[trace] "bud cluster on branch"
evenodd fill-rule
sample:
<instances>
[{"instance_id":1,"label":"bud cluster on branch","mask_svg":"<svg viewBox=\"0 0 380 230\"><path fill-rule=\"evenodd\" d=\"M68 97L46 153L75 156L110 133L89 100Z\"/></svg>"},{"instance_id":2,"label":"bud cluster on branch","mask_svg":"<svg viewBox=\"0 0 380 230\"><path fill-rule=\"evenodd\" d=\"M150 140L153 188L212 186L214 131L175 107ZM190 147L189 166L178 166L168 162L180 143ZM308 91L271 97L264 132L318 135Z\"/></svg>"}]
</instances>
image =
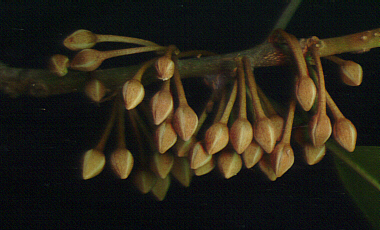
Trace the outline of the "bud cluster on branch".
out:
<instances>
[{"instance_id":1,"label":"bud cluster on branch","mask_svg":"<svg viewBox=\"0 0 380 230\"><path fill-rule=\"evenodd\" d=\"M339 66L341 80L349 86L357 86L361 84L363 75L360 65L331 55L336 53L367 50L379 45L380 36L379 29L338 38L334 42L349 42L350 45L337 50L338 43L332 43L332 39L320 40L316 37L300 40L278 28L272 33L267 42L255 49L219 56L209 52L200 50L181 52L173 45L165 47L149 41L135 38L107 35L98 35L86 30L78 30L64 40L64 45L70 50L79 51L72 60L62 55L53 55L49 68L59 78L64 79L69 72L68 68L86 72L95 73L85 80L85 94L96 103L114 99L114 105L110 118L98 145L83 155L82 172L83 179L89 179L99 174L105 166L104 146L115 123L118 131L118 144L114 152L109 155L110 167L118 178L125 179L131 175L136 188L144 194L150 192L159 200L164 199L173 177L183 185L188 187L193 176L205 175L217 167L221 174L227 179L236 175L243 167L250 168L256 166L272 181L282 176L290 169L294 162L293 140L302 148L305 162L310 165L318 163L324 157L326 149L325 144L332 133L335 140L348 151L352 152L355 148L357 133L354 125L342 114L325 88L324 75L320 58L325 57ZM273 103L256 83L253 67L285 64L294 65L293 89L290 95L288 112L285 116L274 109ZM157 57L147 61L135 68L133 73L118 80L125 79L121 84L108 87L96 70L105 59L118 56L153 51L157 53ZM182 80L189 75L203 76L216 71L225 75L220 83L217 76L210 81L212 93L200 115L189 106ZM139 47L112 51L98 51L91 48L100 42L121 42L139 45ZM145 85L156 81L162 82L161 87L152 97L145 100ZM294 129L293 121L297 111L307 118L301 128ZM333 117L333 123L327 114L328 107ZM125 124L129 127L126 135ZM135 151L127 150L132 146ZM129 118L125 122L125 114Z\"/></svg>"}]
</instances>

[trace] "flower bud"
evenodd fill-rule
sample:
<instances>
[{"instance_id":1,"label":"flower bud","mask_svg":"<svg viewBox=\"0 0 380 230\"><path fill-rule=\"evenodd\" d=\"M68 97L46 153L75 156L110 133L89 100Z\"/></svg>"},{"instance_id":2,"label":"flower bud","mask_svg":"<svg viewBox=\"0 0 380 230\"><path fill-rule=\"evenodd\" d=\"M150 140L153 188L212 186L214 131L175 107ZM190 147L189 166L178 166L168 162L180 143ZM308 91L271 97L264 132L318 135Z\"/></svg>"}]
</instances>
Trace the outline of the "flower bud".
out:
<instances>
[{"instance_id":1,"label":"flower bud","mask_svg":"<svg viewBox=\"0 0 380 230\"><path fill-rule=\"evenodd\" d=\"M84 153L83 157L82 172L82 176L84 180L90 179L98 175L103 170L105 163L105 158L104 153L95 149L91 149Z\"/></svg>"},{"instance_id":2,"label":"flower bud","mask_svg":"<svg viewBox=\"0 0 380 230\"><path fill-rule=\"evenodd\" d=\"M162 178L166 178L170 171L172 167L174 162L174 158L172 154L168 152L161 154L157 152L155 152L152 157L152 159L150 163L150 168L158 177Z\"/></svg>"},{"instance_id":3,"label":"flower bud","mask_svg":"<svg viewBox=\"0 0 380 230\"><path fill-rule=\"evenodd\" d=\"M220 151L228 144L229 138L229 134L227 125L223 123L219 122L214 124L206 131L204 142L205 140L205 147L208 154L214 154Z\"/></svg>"},{"instance_id":4,"label":"flower bud","mask_svg":"<svg viewBox=\"0 0 380 230\"><path fill-rule=\"evenodd\" d=\"M106 88L102 82L97 79L93 79L87 82L86 83L84 91L87 97L89 97L92 101L96 102L100 102L106 94Z\"/></svg>"},{"instance_id":5,"label":"flower bud","mask_svg":"<svg viewBox=\"0 0 380 230\"><path fill-rule=\"evenodd\" d=\"M130 174L132 170L134 164L134 160L132 155L130 151L125 148L117 148L111 155L110 160L112 169L117 176L121 179L126 179Z\"/></svg>"},{"instance_id":6,"label":"flower bud","mask_svg":"<svg viewBox=\"0 0 380 230\"><path fill-rule=\"evenodd\" d=\"M363 75L362 67L359 64L352 61L344 61L344 65L341 65L339 69L340 78L341 78L344 83L350 86L358 86L362 83Z\"/></svg>"},{"instance_id":7,"label":"flower bud","mask_svg":"<svg viewBox=\"0 0 380 230\"><path fill-rule=\"evenodd\" d=\"M154 139L159 152L164 153L169 149L176 143L177 139L177 134L174 129L171 123L171 119L168 121L166 121L161 124L156 130Z\"/></svg>"},{"instance_id":8,"label":"flower bud","mask_svg":"<svg viewBox=\"0 0 380 230\"><path fill-rule=\"evenodd\" d=\"M242 156L246 167L248 168L252 168L261 158L264 153L263 149L262 148L257 142L253 140L251 143L243 153Z\"/></svg>"},{"instance_id":9,"label":"flower bud","mask_svg":"<svg viewBox=\"0 0 380 230\"><path fill-rule=\"evenodd\" d=\"M101 54L101 52L93 49L84 49L77 53L74 57L70 64L70 68L81 71L83 71L87 72L95 70L101 65L104 60L105 59L100 58Z\"/></svg>"},{"instance_id":10,"label":"flower bud","mask_svg":"<svg viewBox=\"0 0 380 230\"><path fill-rule=\"evenodd\" d=\"M179 157L187 157L189 153L189 152L192 147L197 141L195 137L193 136L191 136L191 137L189 140L185 141L181 139L182 138L177 139L177 141L173 148L174 150L175 148L175 154Z\"/></svg>"},{"instance_id":11,"label":"flower bud","mask_svg":"<svg viewBox=\"0 0 380 230\"><path fill-rule=\"evenodd\" d=\"M298 101L301 106L305 111L309 111L313 105L316 97L316 91L317 93L316 87L313 81L310 77L306 76L301 77L300 75L296 83L296 96Z\"/></svg>"},{"instance_id":12,"label":"flower bud","mask_svg":"<svg viewBox=\"0 0 380 230\"><path fill-rule=\"evenodd\" d=\"M252 141L253 137L253 131L252 126L249 121L245 118L238 118L233 124L230 130L230 140L234 148L238 154L241 154L248 146Z\"/></svg>"},{"instance_id":13,"label":"flower bud","mask_svg":"<svg viewBox=\"0 0 380 230\"><path fill-rule=\"evenodd\" d=\"M201 142L198 141L189 152L189 156L191 169L196 169L203 166L204 165L209 161L212 159L212 155L207 153L204 149L201 143Z\"/></svg>"},{"instance_id":14,"label":"flower bud","mask_svg":"<svg viewBox=\"0 0 380 230\"><path fill-rule=\"evenodd\" d=\"M268 154L264 154L260 160L258 164L261 171L266 175L269 180L274 181L278 178L277 177L271 165L270 159L270 155Z\"/></svg>"},{"instance_id":15,"label":"flower bud","mask_svg":"<svg viewBox=\"0 0 380 230\"><path fill-rule=\"evenodd\" d=\"M226 179L228 179L236 175L241 170L242 166L242 161L240 155L238 155L235 151L223 150L218 157L218 167L220 171Z\"/></svg>"},{"instance_id":16,"label":"flower bud","mask_svg":"<svg viewBox=\"0 0 380 230\"><path fill-rule=\"evenodd\" d=\"M133 182L134 184L141 193L145 194L149 192L155 184L157 180L157 178L155 174L150 171L146 170L139 170L133 174Z\"/></svg>"},{"instance_id":17,"label":"flower bud","mask_svg":"<svg viewBox=\"0 0 380 230\"><path fill-rule=\"evenodd\" d=\"M68 57L64 55L56 54L57 55L53 55L50 60L48 66L49 70L58 76L63 77L61 76L65 76L68 72L68 68L70 64L69 62L69 58Z\"/></svg>"},{"instance_id":18,"label":"flower bud","mask_svg":"<svg viewBox=\"0 0 380 230\"><path fill-rule=\"evenodd\" d=\"M152 186L151 192L156 198L159 202L160 201L164 200L168 190L169 190L170 184L171 182L170 177L167 177L163 179L161 178L157 178L157 181L153 187Z\"/></svg>"},{"instance_id":19,"label":"flower bud","mask_svg":"<svg viewBox=\"0 0 380 230\"><path fill-rule=\"evenodd\" d=\"M174 63L170 58L166 56L162 56L156 61L155 66L156 70L158 74L157 78L163 80L163 81L168 80L174 75L175 64Z\"/></svg>"},{"instance_id":20,"label":"flower bud","mask_svg":"<svg viewBox=\"0 0 380 230\"><path fill-rule=\"evenodd\" d=\"M266 117L264 117L254 122L254 137L257 143L262 147L265 152L270 153L272 152L276 143L276 138L275 129L270 119Z\"/></svg>"},{"instance_id":21,"label":"flower bud","mask_svg":"<svg viewBox=\"0 0 380 230\"><path fill-rule=\"evenodd\" d=\"M184 186L189 188L191 180L193 174L191 168L190 170L190 165L188 159L184 157L178 157L174 156L174 161L173 166L171 170L171 175L179 182Z\"/></svg>"},{"instance_id":22,"label":"flower bud","mask_svg":"<svg viewBox=\"0 0 380 230\"><path fill-rule=\"evenodd\" d=\"M308 137L306 130L302 128L297 128L293 133L294 135L292 136L295 141L302 147L303 151L303 156L305 160L308 165L312 165L316 164L323 159L324 156L326 151L325 145L319 146L317 147L313 145L307 141Z\"/></svg>"},{"instance_id":23,"label":"flower bud","mask_svg":"<svg viewBox=\"0 0 380 230\"><path fill-rule=\"evenodd\" d=\"M212 171L215 167L215 161L213 158L204 165L194 170L194 174L197 176L201 176L207 174Z\"/></svg>"},{"instance_id":24,"label":"flower bud","mask_svg":"<svg viewBox=\"0 0 380 230\"><path fill-rule=\"evenodd\" d=\"M173 109L173 99L171 94L170 91L166 90L160 90L153 96L150 102L151 109L152 111L154 124L157 125L161 124L169 115L170 113Z\"/></svg>"},{"instance_id":25,"label":"flower bud","mask_svg":"<svg viewBox=\"0 0 380 230\"><path fill-rule=\"evenodd\" d=\"M282 134L284 130L284 120L281 116L277 115L272 115L274 116L270 116L269 118L271 121L273 125L275 133L275 140L280 141L282 136Z\"/></svg>"},{"instance_id":26,"label":"flower bud","mask_svg":"<svg viewBox=\"0 0 380 230\"><path fill-rule=\"evenodd\" d=\"M198 118L196 114L191 108L191 107L187 105L183 105L183 106L178 107L173 117L173 126L179 136L185 141L189 140L195 131L198 124Z\"/></svg>"},{"instance_id":27,"label":"flower bud","mask_svg":"<svg viewBox=\"0 0 380 230\"><path fill-rule=\"evenodd\" d=\"M330 136L332 131L331 124L329 117L324 113L316 113L311 119L309 123L309 135L314 146L321 146L328 140Z\"/></svg>"},{"instance_id":28,"label":"flower bud","mask_svg":"<svg viewBox=\"0 0 380 230\"><path fill-rule=\"evenodd\" d=\"M139 81L135 79L131 79L126 82L123 87L122 91L126 109L130 110L134 108L139 104L140 104L144 97L145 93L144 88L140 81Z\"/></svg>"},{"instance_id":29,"label":"flower bud","mask_svg":"<svg viewBox=\"0 0 380 230\"><path fill-rule=\"evenodd\" d=\"M74 51L91 48L92 47L96 44L97 40L97 38L95 34L94 34L90 31L82 29L76 31L70 35L65 39L63 43L65 47L69 49Z\"/></svg>"},{"instance_id":30,"label":"flower bud","mask_svg":"<svg viewBox=\"0 0 380 230\"><path fill-rule=\"evenodd\" d=\"M342 118L335 121L335 123L333 129L333 135L335 140L344 148L349 152L353 152L355 148L357 136L357 132L355 127L352 123L351 121L346 118Z\"/></svg>"},{"instance_id":31,"label":"flower bud","mask_svg":"<svg viewBox=\"0 0 380 230\"><path fill-rule=\"evenodd\" d=\"M294 154L293 150L290 145L291 144L280 142L276 145L276 146L273 151L270 155L271 163L271 167L275 173L277 177L281 177L284 173L290 169L294 162Z\"/></svg>"},{"instance_id":32,"label":"flower bud","mask_svg":"<svg viewBox=\"0 0 380 230\"><path fill-rule=\"evenodd\" d=\"M304 156L305 160L308 165L312 165L316 164L322 160L325 154L326 150L326 149L325 145L319 146L314 146L308 143L306 143L302 146L303 148Z\"/></svg>"}]
</instances>

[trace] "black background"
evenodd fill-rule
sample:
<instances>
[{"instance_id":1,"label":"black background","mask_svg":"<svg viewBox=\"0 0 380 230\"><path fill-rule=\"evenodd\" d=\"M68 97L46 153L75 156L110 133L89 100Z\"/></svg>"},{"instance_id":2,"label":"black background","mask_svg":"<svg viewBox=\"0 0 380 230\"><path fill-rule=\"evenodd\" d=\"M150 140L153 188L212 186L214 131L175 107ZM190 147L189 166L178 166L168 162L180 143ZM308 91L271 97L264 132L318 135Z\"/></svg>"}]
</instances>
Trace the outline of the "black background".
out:
<instances>
[{"instance_id":1,"label":"black background","mask_svg":"<svg viewBox=\"0 0 380 230\"><path fill-rule=\"evenodd\" d=\"M196 229L201 228L235 229L366 229L370 227L363 215L343 188L336 173L332 156L329 152L321 163L308 167L297 154L294 166L281 178L271 183L255 168L251 170L244 169L235 177L225 181L215 170L211 174L193 179L190 188L183 188L174 179L165 201L157 202L148 195L142 195L133 188L129 180L123 181L115 179L107 168L96 178L86 181L80 180L79 158L82 153L94 146L106 121L110 106L107 102L98 106L92 103L83 94L70 94L42 99L23 97L12 99L1 93L0 98L1 110L0 114L1 188L2 197L1 214L3 228L22 228L34 226L41 228L92 228L97 227L142 229L151 227ZM0 60L14 67L33 68L45 68L48 57L57 53L73 55L62 46L63 39L77 29L87 29L99 34L112 34L143 38L163 45L176 44L180 50L201 49L224 53L246 49L263 42L288 1L252 1L248 3L182 3L153 4L143 3L109 3L104 2L90 5L75 3L45 4L27 3L13 4L1 3L1 23ZM336 70L333 64L324 61L327 88L344 114L355 124L358 130L358 145L379 145L379 95L380 53L378 48L368 53L360 54L342 54L343 58L353 60L362 65L365 79L360 87L348 87L336 80ZM339 36L380 27L379 4L351 4L340 1L304 1L286 30L300 38L315 35L321 38ZM290 73L283 66L257 69L256 74L263 87L280 94L282 86L278 83ZM135 64L141 62L145 56L123 57L105 61L101 68L107 68ZM186 92L194 101L201 92L189 92L189 84ZM102 45L98 49L120 48L124 45Z\"/></svg>"}]
</instances>

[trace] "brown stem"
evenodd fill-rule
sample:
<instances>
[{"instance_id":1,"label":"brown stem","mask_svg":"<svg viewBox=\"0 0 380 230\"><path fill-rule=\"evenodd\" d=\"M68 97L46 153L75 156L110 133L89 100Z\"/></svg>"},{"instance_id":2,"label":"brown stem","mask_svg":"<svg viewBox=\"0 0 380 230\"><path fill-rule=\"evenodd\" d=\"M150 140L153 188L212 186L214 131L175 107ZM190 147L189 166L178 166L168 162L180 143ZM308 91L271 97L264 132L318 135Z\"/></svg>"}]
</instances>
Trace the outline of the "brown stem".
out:
<instances>
[{"instance_id":1,"label":"brown stem","mask_svg":"<svg viewBox=\"0 0 380 230\"><path fill-rule=\"evenodd\" d=\"M28 95L36 97L43 97L74 92L82 91L87 74L83 72L71 71L63 78L57 77L48 70L12 68L0 63L0 90L12 97L17 97L23 95ZM234 58L237 56L248 56L253 67L261 67L283 65L290 62L288 56L277 49L271 43L266 42L248 50L221 55L206 57L181 60L178 67L182 78L195 77L203 77L206 75L214 75L222 73L228 77L233 75L233 69L237 67ZM380 28L372 30L340 37L320 40L319 56L323 57L341 53L360 51L365 51L380 46ZM129 67L116 68L104 70L96 70L94 73L98 79L104 83L106 87L112 91L119 89L124 82L132 78L140 66L127 66ZM158 80L153 78L145 78L143 84L146 85ZM147 73L153 75L157 74L152 67ZM365 41L360 38L367 37ZM302 44L302 49L307 44Z\"/></svg>"}]
</instances>

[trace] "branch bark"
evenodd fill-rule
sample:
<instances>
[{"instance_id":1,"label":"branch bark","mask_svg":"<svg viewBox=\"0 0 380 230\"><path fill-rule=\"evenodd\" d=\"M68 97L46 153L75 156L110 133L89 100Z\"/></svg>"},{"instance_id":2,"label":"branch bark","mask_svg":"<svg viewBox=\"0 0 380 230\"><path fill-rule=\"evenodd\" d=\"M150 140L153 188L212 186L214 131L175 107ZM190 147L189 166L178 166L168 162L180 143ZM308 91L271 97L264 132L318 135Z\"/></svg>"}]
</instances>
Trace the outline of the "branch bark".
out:
<instances>
[{"instance_id":1,"label":"branch bark","mask_svg":"<svg viewBox=\"0 0 380 230\"><path fill-rule=\"evenodd\" d=\"M0 89L3 93L13 97L24 95L36 97L44 97L61 94L83 91L88 72L69 71L67 75L63 77L58 77L47 70L37 69L33 69L11 68L0 62ZM234 58L237 56L248 56L253 67L263 67L281 65L287 64L291 61L288 55L281 52L274 47L271 43L266 42L248 50L215 56L181 60L179 63L179 68L182 78L195 77L202 77L206 75L212 75L223 74L227 76L235 76L234 72L236 65ZM319 40L320 44L319 55L322 57L349 52L366 52L373 48L380 46L380 28L372 30L340 37ZM113 91L121 88L126 80L131 79L140 66L130 66L126 67L91 71L109 90ZM141 82L145 85L151 83L157 79L153 76L156 74L154 69L150 68ZM303 49L307 44L307 39L300 39L300 43Z\"/></svg>"}]
</instances>

